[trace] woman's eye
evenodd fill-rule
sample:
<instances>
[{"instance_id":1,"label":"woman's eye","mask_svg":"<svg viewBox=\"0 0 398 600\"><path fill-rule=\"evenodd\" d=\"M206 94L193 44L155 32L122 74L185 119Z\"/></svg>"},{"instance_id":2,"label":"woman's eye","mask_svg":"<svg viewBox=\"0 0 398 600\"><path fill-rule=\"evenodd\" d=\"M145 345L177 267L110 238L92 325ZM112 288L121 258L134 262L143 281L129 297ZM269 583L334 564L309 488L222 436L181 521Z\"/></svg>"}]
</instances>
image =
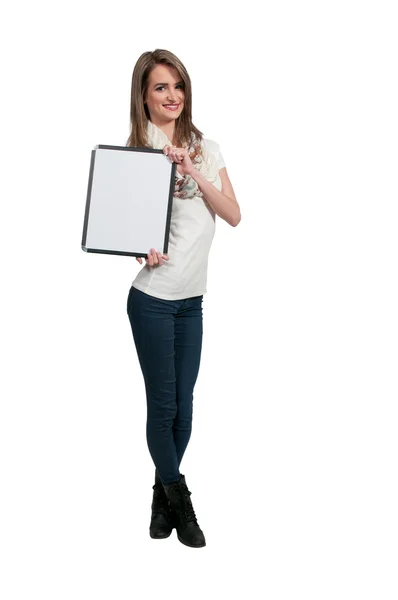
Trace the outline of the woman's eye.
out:
<instances>
[{"instance_id":1,"label":"woman's eye","mask_svg":"<svg viewBox=\"0 0 398 600\"><path fill-rule=\"evenodd\" d=\"M157 88L156 87L156 91L158 91L162 90L165 86L161 86ZM180 88L184 87L182 85L182 84L176 84L178 85L175 87Z\"/></svg>"}]
</instances>

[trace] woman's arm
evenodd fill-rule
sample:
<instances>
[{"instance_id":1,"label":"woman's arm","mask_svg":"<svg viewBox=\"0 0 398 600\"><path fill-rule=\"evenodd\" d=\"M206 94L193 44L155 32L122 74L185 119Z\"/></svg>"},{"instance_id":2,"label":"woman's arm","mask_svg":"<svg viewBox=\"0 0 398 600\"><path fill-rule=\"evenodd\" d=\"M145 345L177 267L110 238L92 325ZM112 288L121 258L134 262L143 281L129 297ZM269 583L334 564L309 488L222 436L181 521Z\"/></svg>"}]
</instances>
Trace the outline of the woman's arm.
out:
<instances>
[{"instance_id":1,"label":"woman's arm","mask_svg":"<svg viewBox=\"0 0 398 600\"><path fill-rule=\"evenodd\" d=\"M189 174L197 183L205 198L216 214L223 219L233 227L237 226L241 219L240 207L236 199L234 191L225 167L219 170L222 185L222 189L221 193L212 183L210 183L195 167Z\"/></svg>"}]
</instances>

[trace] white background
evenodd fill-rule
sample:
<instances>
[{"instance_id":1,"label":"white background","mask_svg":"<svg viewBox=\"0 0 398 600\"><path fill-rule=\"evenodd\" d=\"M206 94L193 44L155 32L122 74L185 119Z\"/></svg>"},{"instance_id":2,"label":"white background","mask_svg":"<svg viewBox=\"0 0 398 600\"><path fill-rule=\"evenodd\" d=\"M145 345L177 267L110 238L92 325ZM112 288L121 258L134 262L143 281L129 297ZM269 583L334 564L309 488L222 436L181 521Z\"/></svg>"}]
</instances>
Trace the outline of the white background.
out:
<instances>
[{"instance_id":1,"label":"white background","mask_svg":"<svg viewBox=\"0 0 398 600\"><path fill-rule=\"evenodd\" d=\"M397 305L397 25L392 2L244 2L236 5L212 2L114 2L20 2L2 13L1 214L1 471L1 599L109 599L242 598L276 600L397 599ZM193 550L179 543L174 532L168 540L153 541L148 534L154 472L145 437L146 408L144 386L126 310L129 287L140 267L135 258L83 253L81 242L91 148L97 144L124 145L128 139L131 76L136 61L143 51L168 48L182 60L193 82L193 121L206 137L218 141L243 215L237 229L219 219L209 263L208 291L204 299L204 336L201 367L194 397L194 420L191 440L181 465L208 546Z\"/></svg>"}]
</instances>

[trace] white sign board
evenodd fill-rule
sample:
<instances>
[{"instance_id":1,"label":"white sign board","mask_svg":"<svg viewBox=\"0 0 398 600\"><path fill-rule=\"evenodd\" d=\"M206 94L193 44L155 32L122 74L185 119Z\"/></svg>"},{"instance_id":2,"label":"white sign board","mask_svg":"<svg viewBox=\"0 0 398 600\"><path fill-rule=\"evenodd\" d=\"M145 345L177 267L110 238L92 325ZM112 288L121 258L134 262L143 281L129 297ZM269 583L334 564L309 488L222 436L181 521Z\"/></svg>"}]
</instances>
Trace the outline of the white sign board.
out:
<instances>
[{"instance_id":1,"label":"white sign board","mask_svg":"<svg viewBox=\"0 0 398 600\"><path fill-rule=\"evenodd\" d=\"M97 145L92 151L81 248L87 252L127 255L146 257L152 247L164 253L168 252L168 243L176 167L160 149L102 145Z\"/></svg>"}]
</instances>

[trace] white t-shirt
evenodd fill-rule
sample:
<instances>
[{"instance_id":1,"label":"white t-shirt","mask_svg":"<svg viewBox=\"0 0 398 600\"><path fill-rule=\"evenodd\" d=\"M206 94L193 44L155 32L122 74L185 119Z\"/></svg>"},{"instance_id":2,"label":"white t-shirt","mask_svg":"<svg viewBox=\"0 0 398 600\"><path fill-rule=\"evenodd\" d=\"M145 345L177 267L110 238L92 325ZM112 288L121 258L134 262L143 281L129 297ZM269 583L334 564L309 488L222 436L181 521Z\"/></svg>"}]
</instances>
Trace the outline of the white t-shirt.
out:
<instances>
[{"instance_id":1,"label":"white t-shirt","mask_svg":"<svg viewBox=\"0 0 398 600\"><path fill-rule=\"evenodd\" d=\"M132 282L132 286L143 292L158 298L169 300L178 300L202 295L206 293L208 257L215 231L215 213L203 197L181 198L173 196L168 249L169 260L160 265L153 267L145 264ZM219 146L215 141L203 137L203 143L215 158L220 170L225 164ZM219 174L213 185L221 191L222 185ZM162 252L160 248L155 249Z\"/></svg>"}]
</instances>

